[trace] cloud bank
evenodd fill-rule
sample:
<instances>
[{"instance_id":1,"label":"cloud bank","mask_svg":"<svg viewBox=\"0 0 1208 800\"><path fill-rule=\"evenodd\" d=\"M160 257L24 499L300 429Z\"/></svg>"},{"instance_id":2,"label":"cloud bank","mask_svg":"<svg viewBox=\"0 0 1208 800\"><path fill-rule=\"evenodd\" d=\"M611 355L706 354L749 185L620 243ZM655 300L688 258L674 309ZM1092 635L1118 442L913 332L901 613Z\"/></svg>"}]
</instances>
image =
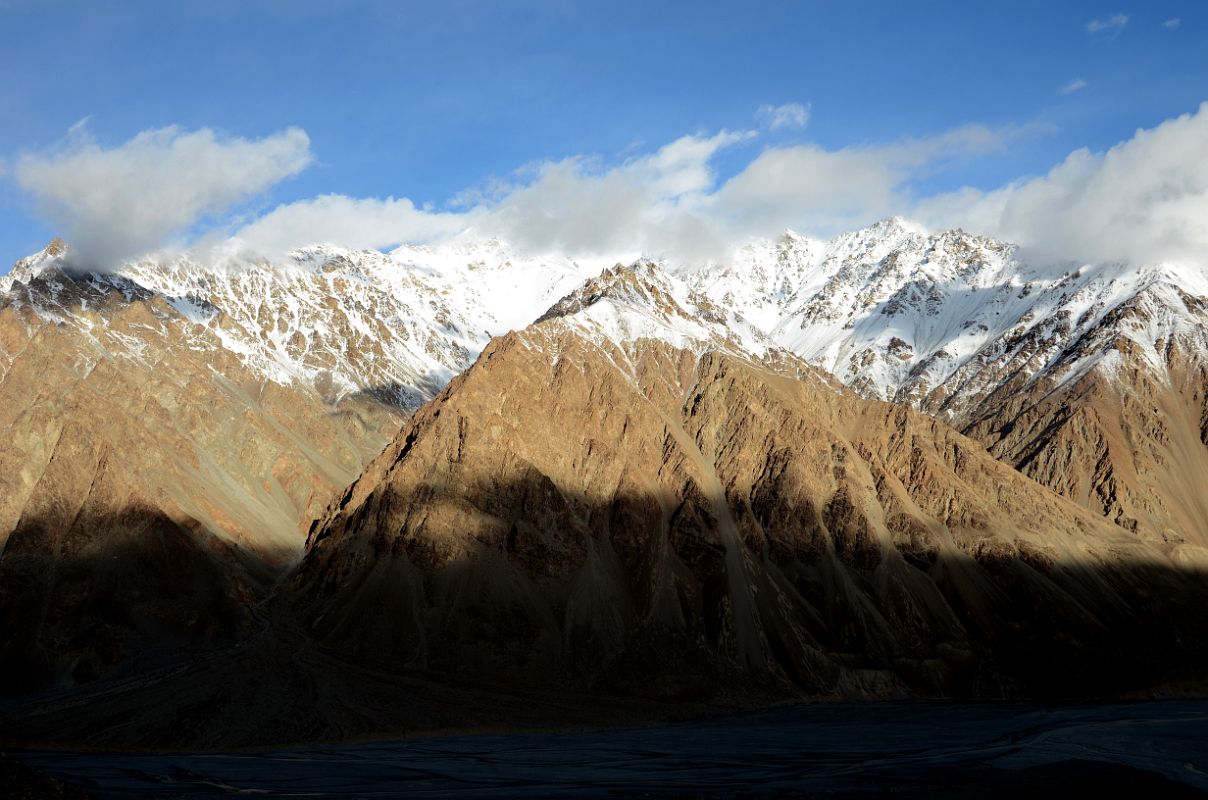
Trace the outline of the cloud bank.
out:
<instances>
[{"instance_id":1,"label":"cloud bank","mask_svg":"<svg viewBox=\"0 0 1208 800\"><path fill-rule=\"evenodd\" d=\"M755 142L754 131L722 131L714 135L686 135L651 153L610 167L595 158L577 157L540 164L527 170L525 183L492 186L492 191L465 193L478 202L458 212L421 211L406 201L329 197L282 206L237 233L238 237L255 249L279 248L324 238L351 246L381 246L403 241L434 241L459 229L497 236L530 253L559 252L584 261L621 260L643 255L693 263L726 258L734 246L754 236L775 236L788 227L828 236L901 211L912 204L909 181L948 159L988 153L1004 146L1020 131L969 126L934 137L882 145L827 149L809 143L760 150L735 176L721 182L714 164L720 153Z\"/></svg>"},{"instance_id":2,"label":"cloud bank","mask_svg":"<svg viewBox=\"0 0 1208 800\"><path fill-rule=\"evenodd\" d=\"M723 259L749 238L774 236L787 228L822 237L858 228L886 215L901 214L935 228L959 227L1016 242L1042 260L1205 263L1208 258L1208 102L1195 111L1142 131L1104 153L1077 150L1044 175L1020 179L995 189L968 188L919 198L913 188L918 180L953 159L973 159L1001 151L1030 129L966 126L932 137L833 149L808 143L760 148L731 178L719 179L715 164L721 152L758 144L753 131L684 136L652 153L610 167L593 158L578 157L537 165L518 184L498 184L462 210L437 212L417 208L408 201L328 197L280 207L238 234L257 248L295 246L319 238L355 246L382 246L404 241L436 241L466 229L500 237L532 253L558 252L584 260L628 259L642 254L690 264Z\"/></svg>"},{"instance_id":3,"label":"cloud bank","mask_svg":"<svg viewBox=\"0 0 1208 800\"><path fill-rule=\"evenodd\" d=\"M1151 262L1165 261L1208 265L1208 103L1202 104L1196 112L1171 119L1154 128L1137 131L1134 137L1101 154L1080 148L1045 175L1015 182L990 192L968 189L932 198L918 205L917 213L924 222L944 226L959 225L973 231L989 233L1017 243L1031 250L1037 258L1062 260Z\"/></svg>"},{"instance_id":4,"label":"cloud bank","mask_svg":"<svg viewBox=\"0 0 1208 800\"><path fill-rule=\"evenodd\" d=\"M703 211L717 179L711 162L718 153L755 137L752 131L723 131L711 136L685 136L651 153L610 167L595 158L580 156L534 165L525 170L526 183L493 185L488 192L464 192L460 200L478 201L458 212L421 210L407 200L331 196L281 206L237 232L237 237L256 250L273 251L321 239L356 247L382 247L401 242L432 242L466 229L503 238L527 253L561 252L583 260L635 257L642 254L672 254L687 259L706 258L724 249L721 233Z\"/></svg>"},{"instance_id":5,"label":"cloud bank","mask_svg":"<svg viewBox=\"0 0 1208 800\"><path fill-rule=\"evenodd\" d=\"M124 260L154 250L208 216L218 215L305 168L312 160L307 134L295 127L261 139L225 138L208 129L186 132L174 127L145 131L120 146L106 149L97 144L82 123L73 128L65 142L52 151L19 157L14 172L17 184L34 196L40 213L68 237L83 267L109 269Z\"/></svg>"}]
</instances>

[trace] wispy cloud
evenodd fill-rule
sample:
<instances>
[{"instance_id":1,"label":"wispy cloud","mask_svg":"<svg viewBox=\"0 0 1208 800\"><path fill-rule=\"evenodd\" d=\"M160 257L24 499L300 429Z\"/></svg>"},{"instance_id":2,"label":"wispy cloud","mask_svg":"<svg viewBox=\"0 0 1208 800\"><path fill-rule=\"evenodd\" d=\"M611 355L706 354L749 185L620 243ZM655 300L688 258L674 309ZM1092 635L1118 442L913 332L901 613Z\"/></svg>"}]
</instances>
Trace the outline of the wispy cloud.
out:
<instances>
[{"instance_id":1,"label":"wispy cloud","mask_svg":"<svg viewBox=\"0 0 1208 800\"><path fill-rule=\"evenodd\" d=\"M1088 83L1083 78L1076 78L1065 85L1059 90L1061 94L1069 95L1079 91L1087 87Z\"/></svg>"},{"instance_id":2,"label":"wispy cloud","mask_svg":"<svg viewBox=\"0 0 1208 800\"><path fill-rule=\"evenodd\" d=\"M105 269L161 246L207 216L218 215L306 167L312 161L307 133L294 128L257 140L223 137L208 129L189 132L173 127L144 131L118 147L104 148L91 137L85 120L73 126L65 140L52 150L19 157L14 171L17 184L35 197L41 215L68 238L85 267Z\"/></svg>"},{"instance_id":3,"label":"wispy cloud","mask_svg":"<svg viewBox=\"0 0 1208 800\"><path fill-rule=\"evenodd\" d=\"M1092 20L1086 24L1085 28L1089 34L1110 33L1117 33L1123 29L1129 21L1129 16L1122 13L1118 13L1106 18Z\"/></svg>"},{"instance_id":4,"label":"wispy cloud","mask_svg":"<svg viewBox=\"0 0 1208 800\"><path fill-rule=\"evenodd\" d=\"M1162 27L1171 30L1179 28L1181 24L1181 19L1177 17L1175 18L1167 19L1162 23Z\"/></svg>"},{"instance_id":5,"label":"wispy cloud","mask_svg":"<svg viewBox=\"0 0 1208 800\"><path fill-rule=\"evenodd\" d=\"M773 131L788 129L798 130L803 129L807 126L810 118L810 105L796 102L792 102L777 106L773 106L768 104L762 105L757 109L756 118L760 124Z\"/></svg>"}]
</instances>

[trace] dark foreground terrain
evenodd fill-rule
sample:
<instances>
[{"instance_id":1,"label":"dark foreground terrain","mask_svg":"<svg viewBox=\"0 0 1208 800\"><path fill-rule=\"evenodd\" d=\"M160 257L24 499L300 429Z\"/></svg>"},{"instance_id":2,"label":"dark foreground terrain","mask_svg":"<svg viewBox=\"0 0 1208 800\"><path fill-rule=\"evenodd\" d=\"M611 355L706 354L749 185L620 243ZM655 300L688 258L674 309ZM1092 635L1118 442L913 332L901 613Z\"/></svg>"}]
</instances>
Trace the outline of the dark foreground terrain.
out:
<instances>
[{"instance_id":1,"label":"dark foreground terrain","mask_svg":"<svg viewBox=\"0 0 1208 800\"><path fill-rule=\"evenodd\" d=\"M105 754L26 751L11 754L23 763L99 797L196 798L236 794L270 797L654 797L1019 797L1117 796L1194 797L1208 793L1208 701L1159 701L1055 707L977 704L841 704L806 706L650 728L594 732L468 736L225 754Z\"/></svg>"}]
</instances>

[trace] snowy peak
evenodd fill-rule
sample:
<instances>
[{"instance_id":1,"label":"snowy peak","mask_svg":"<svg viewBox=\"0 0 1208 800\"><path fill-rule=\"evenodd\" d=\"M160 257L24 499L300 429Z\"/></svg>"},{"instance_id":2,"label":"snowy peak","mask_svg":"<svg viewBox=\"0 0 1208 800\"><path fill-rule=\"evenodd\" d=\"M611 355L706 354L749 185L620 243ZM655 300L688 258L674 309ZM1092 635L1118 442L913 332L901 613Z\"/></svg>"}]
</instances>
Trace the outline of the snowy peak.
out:
<instances>
[{"instance_id":1,"label":"snowy peak","mask_svg":"<svg viewBox=\"0 0 1208 800\"><path fill-rule=\"evenodd\" d=\"M706 295L725 307L734 310L762 330L772 331L781 317L796 304L803 295L818 288L810 284L821 258L823 243L787 231L776 240L757 240L748 243L741 248L732 262L696 270L682 270L679 274L693 289Z\"/></svg>"},{"instance_id":2,"label":"snowy peak","mask_svg":"<svg viewBox=\"0 0 1208 800\"><path fill-rule=\"evenodd\" d=\"M1090 342L1121 337L1138 346L1136 355L1157 367L1162 358L1155 341L1203 341L1203 322L1174 288L1193 298L1208 296L1204 273L1168 265L1140 269L1120 264L1051 266L1028 264L1013 245L958 229L933 233L896 217L822 243L785 237L744 247L733 265L685 274L685 279L719 304L737 309L780 345L828 371L867 396L912 403L934 413L957 417L1009 378L1066 380L1101 364L1109 368L1120 348L1090 346ZM1131 302L1139 311L1125 314Z\"/></svg>"},{"instance_id":3,"label":"snowy peak","mask_svg":"<svg viewBox=\"0 0 1208 800\"><path fill-rule=\"evenodd\" d=\"M536 321L559 317L566 317L583 311L600 302L620 304L633 308L654 308L668 320L674 315L685 319L690 316L676 300L672 279L654 262L643 260L627 266L618 264L589 279L580 286L557 302Z\"/></svg>"},{"instance_id":4,"label":"snowy peak","mask_svg":"<svg viewBox=\"0 0 1208 800\"><path fill-rule=\"evenodd\" d=\"M20 282L26 284L46 271L61 268L68 250L66 243L56 237L42 250L35 254L28 256L17 261L9 273L0 277L0 291L6 292L10 290L15 283Z\"/></svg>"},{"instance_id":5,"label":"snowy peak","mask_svg":"<svg viewBox=\"0 0 1208 800\"><path fill-rule=\"evenodd\" d=\"M704 294L695 291L656 262L642 260L630 265L617 265L605 270L554 304L538 321L555 323L574 328L595 340L627 345L643 340L659 340L680 348L700 352L716 349L759 359L775 348L769 339L740 315L716 303Z\"/></svg>"}]
</instances>

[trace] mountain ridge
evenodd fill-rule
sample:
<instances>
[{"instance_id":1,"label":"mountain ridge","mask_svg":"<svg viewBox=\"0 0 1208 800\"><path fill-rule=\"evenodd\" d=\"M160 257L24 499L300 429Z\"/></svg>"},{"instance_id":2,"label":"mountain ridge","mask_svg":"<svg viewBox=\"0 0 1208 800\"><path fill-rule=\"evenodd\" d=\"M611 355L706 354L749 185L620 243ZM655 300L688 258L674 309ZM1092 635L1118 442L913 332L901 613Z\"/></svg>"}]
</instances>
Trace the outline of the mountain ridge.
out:
<instances>
[{"instance_id":1,"label":"mountain ridge","mask_svg":"<svg viewBox=\"0 0 1208 800\"><path fill-rule=\"evenodd\" d=\"M685 326L719 320L732 331L715 337L754 352L773 345L831 373L863 396L905 403L949 421L1017 468L1144 536L1208 547L1199 486L1159 478L1148 491L1164 493L1163 482L1175 486L1174 495L1150 502L1134 487L1140 474L1197 473L1208 463L1208 455L1184 445L1195 425L1180 422L1175 444L1149 447L1143 431L1163 431L1166 417L1199 419L1199 440L1208 440L1208 407L1194 381L1208 359L1208 276L1188 266L1110 264L1035 266L1011 244L957 230L932 233L901 218L890 218L824 242L786 231L779 239L749 242L730 262L691 269L645 259L628 265L688 286L677 297ZM130 280L163 294L183 315L215 332L229 351L277 383L302 382L331 402L358 394L410 413L469 364L493 334L519 328L566 303L580 302L616 269L597 274L564 257L528 258L499 240L466 236L443 246L400 247L390 254L317 246L296 250L283 266L261 261L204 269L187 259L170 265L139 261L100 281ZM1059 437L1065 400L1094 398L1101 407L1128 408L1127 433L1092 408L1085 411L1091 422ZM69 249L60 244L24 261L5 279L9 285L69 260ZM1084 454L1082 463L1054 451L1060 441ZM638 316L605 324L640 324ZM1092 393L1074 387L1097 383Z\"/></svg>"}]
</instances>

